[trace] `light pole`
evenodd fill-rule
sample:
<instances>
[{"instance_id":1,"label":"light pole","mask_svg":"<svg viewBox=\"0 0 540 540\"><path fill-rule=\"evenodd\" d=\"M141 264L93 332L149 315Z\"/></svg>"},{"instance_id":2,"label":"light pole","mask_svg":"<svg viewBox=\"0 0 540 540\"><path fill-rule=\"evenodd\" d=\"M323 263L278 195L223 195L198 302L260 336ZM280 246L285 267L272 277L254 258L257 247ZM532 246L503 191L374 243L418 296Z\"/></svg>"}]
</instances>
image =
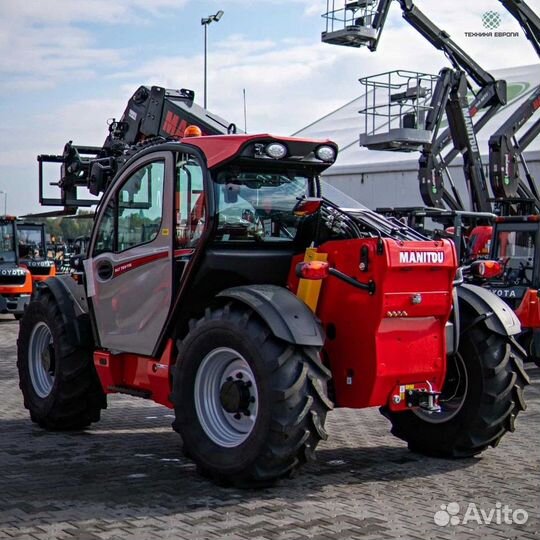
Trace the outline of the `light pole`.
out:
<instances>
[{"instance_id":1,"label":"light pole","mask_svg":"<svg viewBox=\"0 0 540 540\"><path fill-rule=\"evenodd\" d=\"M7 216L7 192L2 190L0 190L0 194L3 194L4 196L4 216Z\"/></svg>"},{"instance_id":2,"label":"light pole","mask_svg":"<svg viewBox=\"0 0 540 540\"><path fill-rule=\"evenodd\" d=\"M215 14L201 19L201 23L204 27L204 108L207 109L207 29L208 25L212 22L217 22L220 20L224 13L221 9Z\"/></svg>"}]
</instances>

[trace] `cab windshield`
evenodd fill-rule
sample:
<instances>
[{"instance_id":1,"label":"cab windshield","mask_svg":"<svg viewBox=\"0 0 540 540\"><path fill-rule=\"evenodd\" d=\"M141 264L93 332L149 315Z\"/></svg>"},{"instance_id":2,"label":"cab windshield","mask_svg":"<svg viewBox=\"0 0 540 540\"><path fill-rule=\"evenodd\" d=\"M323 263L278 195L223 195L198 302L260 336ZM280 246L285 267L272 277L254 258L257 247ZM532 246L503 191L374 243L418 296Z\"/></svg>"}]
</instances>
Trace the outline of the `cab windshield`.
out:
<instances>
[{"instance_id":1,"label":"cab windshield","mask_svg":"<svg viewBox=\"0 0 540 540\"><path fill-rule=\"evenodd\" d=\"M294 239L300 218L296 217L292 211L301 197L309 195L312 178L294 172L284 173L257 171L237 171L231 169L220 171L214 179L214 186L218 223L216 240L224 242L237 241L278 242L287 242Z\"/></svg>"},{"instance_id":2,"label":"cab windshield","mask_svg":"<svg viewBox=\"0 0 540 540\"><path fill-rule=\"evenodd\" d=\"M14 228L13 223L8 222L6 223L0 223L0 263L5 262L16 262L15 250L14 245Z\"/></svg>"},{"instance_id":3,"label":"cab windshield","mask_svg":"<svg viewBox=\"0 0 540 540\"><path fill-rule=\"evenodd\" d=\"M534 266L536 230L499 230L497 236L497 245L496 254L497 258L503 262L505 269L505 276L508 281L514 284L528 285L532 283Z\"/></svg>"},{"instance_id":4,"label":"cab windshield","mask_svg":"<svg viewBox=\"0 0 540 540\"><path fill-rule=\"evenodd\" d=\"M20 258L39 258L44 257L45 250L44 249L42 233L42 228L38 226L24 225L18 225L17 227L19 247L18 245L19 253Z\"/></svg>"}]
</instances>

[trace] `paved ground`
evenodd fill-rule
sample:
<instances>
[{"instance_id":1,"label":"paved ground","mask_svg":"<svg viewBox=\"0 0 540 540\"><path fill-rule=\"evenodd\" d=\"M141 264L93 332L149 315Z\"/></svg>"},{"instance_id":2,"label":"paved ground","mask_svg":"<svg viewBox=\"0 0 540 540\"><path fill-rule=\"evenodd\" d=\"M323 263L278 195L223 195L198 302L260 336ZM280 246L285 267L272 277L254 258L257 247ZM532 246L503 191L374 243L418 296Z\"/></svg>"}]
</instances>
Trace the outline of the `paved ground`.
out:
<instances>
[{"instance_id":1,"label":"paved ground","mask_svg":"<svg viewBox=\"0 0 540 540\"><path fill-rule=\"evenodd\" d=\"M32 425L22 405L15 367L15 344L18 324L9 318L0 315L0 539L166 539L171 538L202 539L362 539L539 538L540 472L540 370L529 369L535 383L527 390L529 409L518 418L517 432L506 437L497 449L486 452L481 458L456 461L430 459L410 453L403 444L389 435L387 422L375 411L338 410L329 415L330 440L319 448L318 462L303 470L298 477L269 490L248 491L220 489L198 476L192 464L182 457L179 438L170 428L170 411L133 398L112 397L100 423L88 431L69 434L47 433ZM521 523L526 510L529 519L523 525L502 523L504 505L522 511L514 514ZM445 523L451 516L440 507L457 512L458 525L436 525L434 517ZM482 524L482 511L493 519L491 524Z\"/></svg>"}]
</instances>

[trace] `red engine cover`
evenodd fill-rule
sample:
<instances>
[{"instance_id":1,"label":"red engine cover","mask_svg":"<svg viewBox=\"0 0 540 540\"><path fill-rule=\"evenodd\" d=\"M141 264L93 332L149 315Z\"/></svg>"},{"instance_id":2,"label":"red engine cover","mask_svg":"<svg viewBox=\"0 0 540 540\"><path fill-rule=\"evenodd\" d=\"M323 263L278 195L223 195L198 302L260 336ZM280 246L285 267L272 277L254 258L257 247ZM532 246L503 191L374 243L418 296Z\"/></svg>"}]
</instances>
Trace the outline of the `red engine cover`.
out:
<instances>
[{"instance_id":1,"label":"red engine cover","mask_svg":"<svg viewBox=\"0 0 540 540\"><path fill-rule=\"evenodd\" d=\"M375 291L372 295L331 275L323 281L317 312L325 328L327 337L324 352L332 370L337 406L358 408L388 404L397 385L432 383L433 390L440 390L445 375L446 361L445 328L452 308L452 284L457 266L455 251L450 241L399 242L387 238L382 241L382 253L377 251L379 239L328 241L317 250L327 253L329 265L365 284L371 280L375 283ZM295 291L296 285L291 273L290 285Z\"/></svg>"}]
</instances>

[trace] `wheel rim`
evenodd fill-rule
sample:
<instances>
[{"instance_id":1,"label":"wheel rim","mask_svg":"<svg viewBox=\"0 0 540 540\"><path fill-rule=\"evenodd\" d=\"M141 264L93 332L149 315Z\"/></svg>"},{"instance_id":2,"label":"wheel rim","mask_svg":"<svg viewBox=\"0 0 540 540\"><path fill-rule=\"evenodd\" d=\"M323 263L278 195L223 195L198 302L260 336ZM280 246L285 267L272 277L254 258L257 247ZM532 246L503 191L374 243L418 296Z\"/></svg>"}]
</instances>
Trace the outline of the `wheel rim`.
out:
<instances>
[{"instance_id":1,"label":"wheel rim","mask_svg":"<svg viewBox=\"0 0 540 540\"><path fill-rule=\"evenodd\" d=\"M204 357L198 369L194 387L194 397L197 416L202 427L206 434L212 441L220 446L230 448L240 445L248 438L256 423L258 411L258 390L254 375L249 364L241 354L230 348L218 348L213 350Z\"/></svg>"},{"instance_id":2,"label":"wheel rim","mask_svg":"<svg viewBox=\"0 0 540 540\"><path fill-rule=\"evenodd\" d=\"M466 368L463 357L458 353L448 358L447 372L444 384L439 399L439 404L441 407L441 411L437 413L430 413L421 409L415 409L414 412L425 421L434 424L447 422L456 416L462 408L466 398L468 387L468 377Z\"/></svg>"},{"instance_id":3,"label":"wheel rim","mask_svg":"<svg viewBox=\"0 0 540 540\"><path fill-rule=\"evenodd\" d=\"M28 360L30 376L33 388L36 394L41 398L45 398L50 394L54 382L55 364L54 347L52 334L46 323L40 321L33 329L30 337L29 346L29 356Z\"/></svg>"}]
</instances>

